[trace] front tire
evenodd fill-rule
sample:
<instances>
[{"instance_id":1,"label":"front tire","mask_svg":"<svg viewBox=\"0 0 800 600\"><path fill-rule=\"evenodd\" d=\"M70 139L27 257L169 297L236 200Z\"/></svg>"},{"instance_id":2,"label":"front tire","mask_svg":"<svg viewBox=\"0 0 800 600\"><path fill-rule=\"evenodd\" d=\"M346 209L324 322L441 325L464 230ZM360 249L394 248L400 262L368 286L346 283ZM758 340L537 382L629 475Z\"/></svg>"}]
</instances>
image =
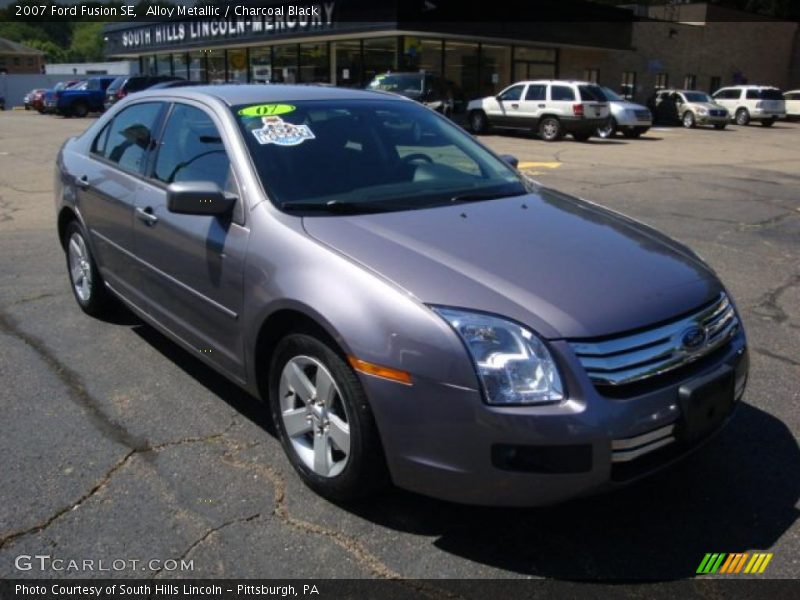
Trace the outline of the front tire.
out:
<instances>
[{"instance_id":1,"label":"front tire","mask_svg":"<svg viewBox=\"0 0 800 600\"><path fill-rule=\"evenodd\" d=\"M735 115L735 121L737 125L744 126L748 125L750 121L750 115L748 110L744 108L740 108Z\"/></svg>"},{"instance_id":2,"label":"front tire","mask_svg":"<svg viewBox=\"0 0 800 600\"><path fill-rule=\"evenodd\" d=\"M85 118L89 112L89 108L87 104L83 102L77 102L70 110L66 111L77 118Z\"/></svg>"},{"instance_id":3,"label":"front tire","mask_svg":"<svg viewBox=\"0 0 800 600\"><path fill-rule=\"evenodd\" d=\"M696 121L694 115L690 110L684 113L682 119L682 123L685 128L691 129L695 127Z\"/></svg>"},{"instance_id":4,"label":"front tire","mask_svg":"<svg viewBox=\"0 0 800 600\"><path fill-rule=\"evenodd\" d=\"M480 110L473 110L469 116L469 124L472 132L477 135L482 134L487 132L489 126L488 119L484 111Z\"/></svg>"},{"instance_id":5,"label":"front tire","mask_svg":"<svg viewBox=\"0 0 800 600\"><path fill-rule=\"evenodd\" d=\"M554 117L544 117L539 124L539 136L545 141L549 142L556 141L562 138L564 134L560 121Z\"/></svg>"},{"instance_id":6,"label":"front tire","mask_svg":"<svg viewBox=\"0 0 800 600\"><path fill-rule=\"evenodd\" d=\"M314 335L295 333L282 338L275 350L269 372L269 402L273 419L286 455L303 482L322 496L335 501L349 501L370 495L387 484L388 476L381 444L368 401L356 374L341 355L327 342Z\"/></svg>"},{"instance_id":7,"label":"front tire","mask_svg":"<svg viewBox=\"0 0 800 600\"><path fill-rule=\"evenodd\" d=\"M105 286L87 241L87 237L79 222L73 221L67 225L64 235L66 260L72 292L80 308L87 314L94 317L99 317L107 313L113 303L113 299Z\"/></svg>"}]
</instances>

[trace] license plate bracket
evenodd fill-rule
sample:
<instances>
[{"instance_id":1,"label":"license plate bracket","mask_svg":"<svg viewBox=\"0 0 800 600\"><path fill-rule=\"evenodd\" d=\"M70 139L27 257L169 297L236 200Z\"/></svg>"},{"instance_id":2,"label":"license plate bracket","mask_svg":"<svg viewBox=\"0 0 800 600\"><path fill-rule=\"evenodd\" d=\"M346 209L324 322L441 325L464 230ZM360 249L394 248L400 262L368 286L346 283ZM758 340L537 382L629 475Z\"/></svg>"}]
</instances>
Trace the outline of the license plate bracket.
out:
<instances>
[{"instance_id":1,"label":"license plate bracket","mask_svg":"<svg viewBox=\"0 0 800 600\"><path fill-rule=\"evenodd\" d=\"M690 442L700 439L721 425L730 413L734 403L734 369L727 365L721 365L718 369L706 375L694 379L680 386L678 393L680 406L683 416L680 435L685 441Z\"/></svg>"}]
</instances>

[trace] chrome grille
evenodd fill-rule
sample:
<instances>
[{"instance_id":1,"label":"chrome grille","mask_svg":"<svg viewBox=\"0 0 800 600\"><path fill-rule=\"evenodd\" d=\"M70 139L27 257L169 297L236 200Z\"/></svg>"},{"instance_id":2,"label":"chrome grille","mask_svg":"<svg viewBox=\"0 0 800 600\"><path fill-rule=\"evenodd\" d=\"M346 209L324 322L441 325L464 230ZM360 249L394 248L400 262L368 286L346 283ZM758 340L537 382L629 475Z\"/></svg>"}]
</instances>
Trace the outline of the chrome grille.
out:
<instances>
[{"instance_id":1,"label":"chrome grille","mask_svg":"<svg viewBox=\"0 0 800 600\"><path fill-rule=\"evenodd\" d=\"M642 332L600 341L590 341L572 340L570 344L594 385L620 386L642 380L674 370L706 355L725 344L737 331L739 322L733 307L726 294L722 293L716 301L691 315L662 326ZM696 335L703 334L702 343L687 347L685 338L690 331Z\"/></svg>"}]
</instances>

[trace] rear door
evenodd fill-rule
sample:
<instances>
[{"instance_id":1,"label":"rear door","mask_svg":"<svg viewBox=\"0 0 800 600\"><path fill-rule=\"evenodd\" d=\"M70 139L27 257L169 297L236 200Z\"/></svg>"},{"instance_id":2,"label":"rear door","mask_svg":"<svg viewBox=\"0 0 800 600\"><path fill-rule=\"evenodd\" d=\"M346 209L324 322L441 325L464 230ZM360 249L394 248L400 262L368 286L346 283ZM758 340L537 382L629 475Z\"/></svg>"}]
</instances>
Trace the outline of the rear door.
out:
<instances>
[{"instance_id":1,"label":"rear door","mask_svg":"<svg viewBox=\"0 0 800 600\"><path fill-rule=\"evenodd\" d=\"M528 85L523 98L520 103L520 120L524 126L531 128L536 128L541 114L546 107L547 84L532 83Z\"/></svg>"},{"instance_id":2,"label":"rear door","mask_svg":"<svg viewBox=\"0 0 800 600\"><path fill-rule=\"evenodd\" d=\"M240 322L243 294L243 269L249 232L245 220L243 201L218 119L204 105L186 101L173 104L160 137L158 149L137 199L134 232L136 252L140 260L142 289L148 303L147 310L151 316L206 359L240 379L244 378L243 348ZM175 214L166 209L167 187L171 182L210 181L237 197L237 206L231 215L222 216Z\"/></svg>"},{"instance_id":3,"label":"rear door","mask_svg":"<svg viewBox=\"0 0 800 600\"><path fill-rule=\"evenodd\" d=\"M78 193L78 208L88 230L103 278L126 296L135 295L138 288L132 231L134 209L143 171L154 139L153 133L158 126L165 104L158 102L147 102L130 106L121 111L101 131L93 142L89 156L83 157L75 170Z\"/></svg>"}]
</instances>

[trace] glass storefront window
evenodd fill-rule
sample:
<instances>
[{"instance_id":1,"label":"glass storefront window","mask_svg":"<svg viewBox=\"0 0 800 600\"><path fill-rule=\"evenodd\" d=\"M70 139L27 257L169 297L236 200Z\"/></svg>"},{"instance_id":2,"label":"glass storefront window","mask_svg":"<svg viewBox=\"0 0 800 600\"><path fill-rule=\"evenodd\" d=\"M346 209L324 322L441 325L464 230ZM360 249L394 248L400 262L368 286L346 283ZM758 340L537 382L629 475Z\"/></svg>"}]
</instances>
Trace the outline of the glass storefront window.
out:
<instances>
[{"instance_id":1,"label":"glass storefront window","mask_svg":"<svg viewBox=\"0 0 800 600\"><path fill-rule=\"evenodd\" d=\"M441 40L421 40L419 56L419 69L429 73L442 74L443 45Z\"/></svg>"},{"instance_id":2,"label":"glass storefront window","mask_svg":"<svg viewBox=\"0 0 800 600\"><path fill-rule=\"evenodd\" d=\"M493 95L510 85L511 50L510 46L483 44L481 47L481 89L480 96L486 96Z\"/></svg>"},{"instance_id":3,"label":"glass storefront window","mask_svg":"<svg viewBox=\"0 0 800 600\"><path fill-rule=\"evenodd\" d=\"M253 83L269 83L271 79L271 48L268 47L250 48L250 81Z\"/></svg>"},{"instance_id":4,"label":"glass storefront window","mask_svg":"<svg viewBox=\"0 0 800 600\"><path fill-rule=\"evenodd\" d=\"M285 83L289 84L297 82L298 58L298 45L295 44L273 46L272 83Z\"/></svg>"},{"instance_id":5,"label":"glass storefront window","mask_svg":"<svg viewBox=\"0 0 800 600\"><path fill-rule=\"evenodd\" d=\"M227 80L231 82L247 83L247 77L248 73L247 66L247 51L244 49L232 49L227 51L227 57L228 71Z\"/></svg>"},{"instance_id":6,"label":"glass storefront window","mask_svg":"<svg viewBox=\"0 0 800 600\"><path fill-rule=\"evenodd\" d=\"M447 40L445 44L445 78L455 83L461 90L467 100L480 97L481 93L478 77L479 70L478 68L479 56L477 43L466 43Z\"/></svg>"},{"instance_id":7,"label":"glass storefront window","mask_svg":"<svg viewBox=\"0 0 800 600\"><path fill-rule=\"evenodd\" d=\"M165 75L172 76L172 57L169 53L155 56L156 62L157 75Z\"/></svg>"},{"instance_id":8,"label":"glass storefront window","mask_svg":"<svg viewBox=\"0 0 800 600\"><path fill-rule=\"evenodd\" d=\"M226 83L226 71L225 50L210 50L206 52L208 68L208 82L214 84Z\"/></svg>"},{"instance_id":9,"label":"glass storefront window","mask_svg":"<svg viewBox=\"0 0 800 600\"><path fill-rule=\"evenodd\" d=\"M184 53L173 55L173 65L174 75L185 79L189 79L189 61L188 54Z\"/></svg>"},{"instance_id":10,"label":"glass storefront window","mask_svg":"<svg viewBox=\"0 0 800 600\"><path fill-rule=\"evenodd\" d=\"M336 71L336 77L335 82L337 86L348 87L361 87L368 82L362 81L361 42L357 40L352 41L338 41L334 43L334 47Z\"/></svg>"},{"instance_id":11,"label":"glass storefront window","mask_svg":"<svg viewBox=\"0 0 800 600\"><path fill-rule=\"evenodd\" d=\"M141 58L142 63L141 68L142 73L146 75L156 75L156 65L155 56L151 55L149 56L145 56Z\"/></svg>"},{"instance_id":12,"label":"glass storefront window","mask_svg":"<svg viewBox=\"0 0 800 600\"><path fill-rule=\"evenodd\" d=\"M330 60L327 43L318 43L316 44L301 44L299 50L299 66L300 76L299 81L305 83L326 83L330 82Z\"/></svg>"},{"instance_id":13,"label":"glass storefront window","mask_svg":"<svg viewBox=\"0 0 800 600\"><path fill-rule=\"evenodd\" d=\"M207 81L205 53L201 51L197 52L193 52L189 53L189 80L203 82Z\"/></svg>"},{"instance_id":14,"label":"glass storefront window","mask_svg":"<svg viewBox=\"0 0 800 600\"><path fill-rule=\"evenodd\" d=\"M373 79L375 75L391 70L397 70L397 51L398 41L396 37L386 38L365 39L363 43L364 69L364 80L366 84Z\"/></svg>"},{"instance_id":15,"label":"glass storefront window","mask_svg":"<svg viewBox=\"0 0 800 600\"><path fill-rule=\"evenodd\" d=\"M520 46L515 47L514 59L517 60L555 63L557 58L555 49L543 48L535 48Z\"/></svg>"}]
</instances>

